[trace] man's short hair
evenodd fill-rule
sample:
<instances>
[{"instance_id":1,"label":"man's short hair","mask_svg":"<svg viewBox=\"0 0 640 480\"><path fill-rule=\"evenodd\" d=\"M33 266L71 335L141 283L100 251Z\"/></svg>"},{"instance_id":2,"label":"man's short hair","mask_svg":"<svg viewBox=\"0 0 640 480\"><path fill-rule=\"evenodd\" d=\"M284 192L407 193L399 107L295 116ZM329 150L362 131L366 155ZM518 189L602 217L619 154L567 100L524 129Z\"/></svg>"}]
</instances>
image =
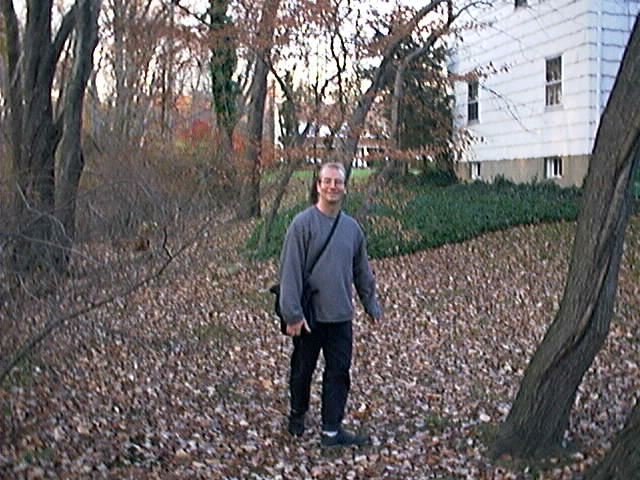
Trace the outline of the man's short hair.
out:
<instances>
[{"instance_id":1,"label":"man's short hair","mask_svg":"<svg viewBox=\"0 0 640 480\"><path fill-rule=\"evenodd\" d=\"M323 171L330 168L339 170L342 174L343 178L347 179L346 178L346 170L344 165L340 162L329 162L322 165L321 166L319 172L318 179L320 180Z\"/></svg>"}]
</instances>

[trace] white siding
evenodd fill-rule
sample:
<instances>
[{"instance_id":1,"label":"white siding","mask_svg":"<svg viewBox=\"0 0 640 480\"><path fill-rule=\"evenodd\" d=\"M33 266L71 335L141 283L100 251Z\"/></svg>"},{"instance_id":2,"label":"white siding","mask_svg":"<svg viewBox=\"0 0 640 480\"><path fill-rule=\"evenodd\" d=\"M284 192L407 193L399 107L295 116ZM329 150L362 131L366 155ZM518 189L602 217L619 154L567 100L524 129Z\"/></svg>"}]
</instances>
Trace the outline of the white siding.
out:
<instances>
[{"instance_id":1,"label":"white siding","mask_svg":"<svg viewBox=\"0 0 640 480\"><path fill-rule=\"evenodd\" d=\"M640 5L640 0L529 0L529 6L515 9L512 1L502 0L491 9L475 13L475 21L492 22L483 28L462 33L464 41L458 48L456 57L451 67L453 72L462 74L491 65L498 71L480 80L479 99L479 121L467 125L467 82L457 82L455 89L456 100L457 126L466 128L480 140L463 159L478 161L590 154L592 148L598 120L614 81L623 52ZM545 79L546 59L562 56L562 105L545 107Z\"/></svg>"},{"instance_id":2,"label":"white siding","mask_svg":"<svg viewBox=\"0 0 640 480\"><path fill-rule=\"evenodd\" d=\"M636 17L640 11L640 0L623 1L617 0L602 0L603 7L601 14L601 42L599 51L596 55L600 63L599 72L601 76L600 103L600 111L605 107L619 69L620 63Z\"/></svg>"}]
</instances>

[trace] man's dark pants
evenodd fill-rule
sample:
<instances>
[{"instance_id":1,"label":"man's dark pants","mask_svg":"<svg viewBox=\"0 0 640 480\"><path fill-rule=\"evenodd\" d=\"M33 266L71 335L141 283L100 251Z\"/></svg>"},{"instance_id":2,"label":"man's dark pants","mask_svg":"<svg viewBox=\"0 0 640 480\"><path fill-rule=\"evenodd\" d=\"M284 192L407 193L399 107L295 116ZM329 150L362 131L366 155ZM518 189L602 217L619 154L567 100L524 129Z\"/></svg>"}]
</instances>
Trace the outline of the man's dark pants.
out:
<instances>
[{"instance_id":1,"label":"man's dark pants","mask_svg":"<svg viewBox=\"0 0 640 480\"><path fill-rule=\"evenodd\" d=\"M294 348L291 359L290 385L291 405L292 415L304 415L309 409L311 382L320 351L324 352L325 368L323 373L322 394L322 430L327 431L335 431L339 429L343 418L350 385L350 370L352 355L352 321L336 323L315 323L311 333L306 333L293 339Z\"/></svg>"}]
</instances>

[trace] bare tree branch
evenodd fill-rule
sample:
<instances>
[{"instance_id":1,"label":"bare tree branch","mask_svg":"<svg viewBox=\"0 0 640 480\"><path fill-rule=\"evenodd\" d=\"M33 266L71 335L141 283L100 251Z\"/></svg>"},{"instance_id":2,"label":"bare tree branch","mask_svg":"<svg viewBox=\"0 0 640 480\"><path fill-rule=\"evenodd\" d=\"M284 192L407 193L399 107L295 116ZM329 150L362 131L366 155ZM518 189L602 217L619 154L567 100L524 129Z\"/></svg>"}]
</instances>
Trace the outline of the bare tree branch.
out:
<instances>
[{"instance_id":1,"label":"bare tree branch","mask_svg":"<svg viewBox=\"0 0 640 480\"><path fill-rule=\"evenodd\" d=\"M161 276L173 262L199 239L204 231L209 226L206 222L193 236L193 237L183 244L173 254L167 246L167 236L166 227L164 230L161 248L166 253L166 258L161 265L151 272L129 287L121 291L107 295L101 299L86 306L78 309L66 315L53 319L46 323L38 333L27 340L22 345L7 363L0 368L0 382L2 382L12 369L26 357L44 340L53 332L58 329L63 327L66 323L112 303L119 298L127 297L142 287Z\"/></svg>"}]
</instances>

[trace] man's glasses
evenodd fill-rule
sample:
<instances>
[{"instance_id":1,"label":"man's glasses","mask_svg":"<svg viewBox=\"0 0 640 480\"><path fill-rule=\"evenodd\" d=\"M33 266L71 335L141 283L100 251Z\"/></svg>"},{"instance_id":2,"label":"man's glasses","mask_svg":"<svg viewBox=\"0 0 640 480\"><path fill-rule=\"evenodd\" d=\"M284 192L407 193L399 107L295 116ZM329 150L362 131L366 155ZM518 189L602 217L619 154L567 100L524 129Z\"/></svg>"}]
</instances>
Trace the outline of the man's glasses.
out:
<instances>
[{"instance_id":1,"label":"man's glasses","mask_svg":"<svg viewBox=\"0 0 640 480\"><path fill-rule=\"evenodd\" d=\"M344 180L336 178L328 178L324 177L326 178L321 178L320 181L323 186L331 186L332 184L336 187L340 187L344 186Z\"/></svg>"}]
</instances>

